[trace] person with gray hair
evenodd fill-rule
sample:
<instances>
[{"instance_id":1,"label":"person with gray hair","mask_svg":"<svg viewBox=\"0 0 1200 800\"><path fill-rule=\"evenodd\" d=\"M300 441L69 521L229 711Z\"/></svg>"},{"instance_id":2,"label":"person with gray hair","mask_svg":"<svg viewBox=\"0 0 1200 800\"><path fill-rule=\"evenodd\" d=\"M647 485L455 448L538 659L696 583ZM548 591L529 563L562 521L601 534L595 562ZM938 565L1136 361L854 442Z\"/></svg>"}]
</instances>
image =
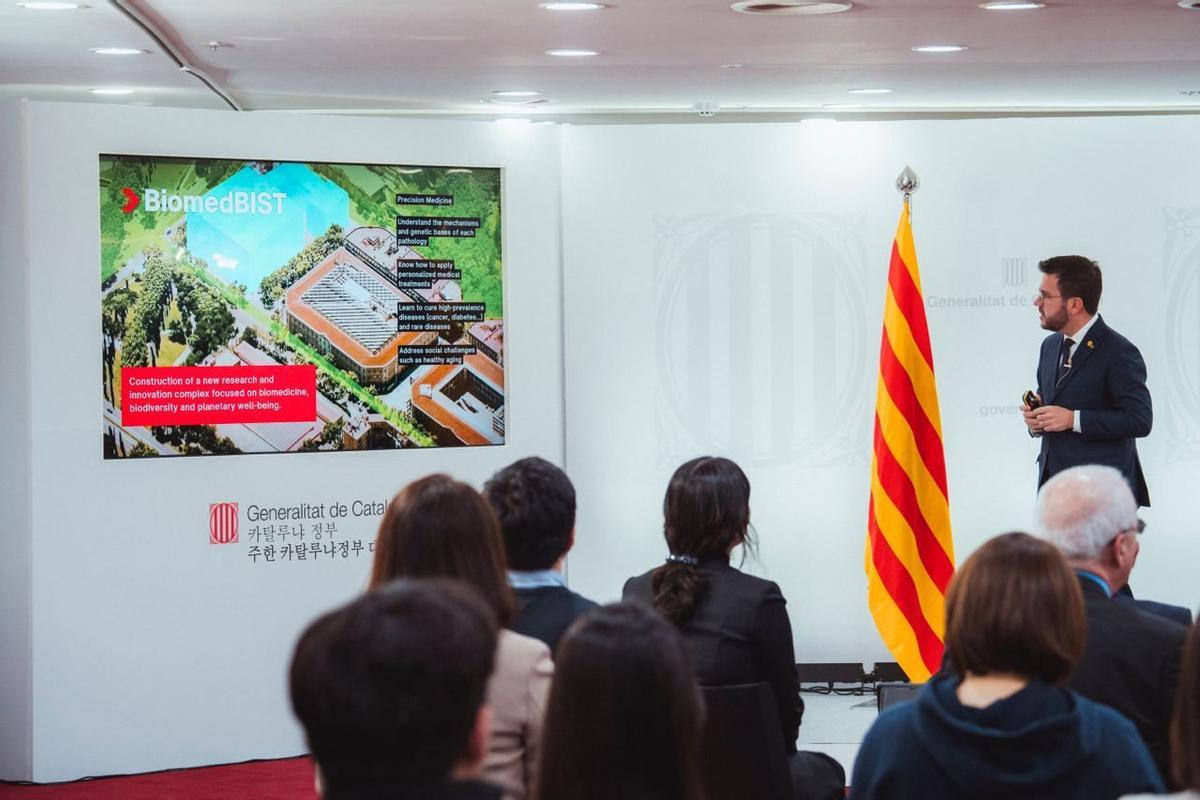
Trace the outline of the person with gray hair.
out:
<instances>
[{"instance_id":1,"label":"person with gray hair","mask_svg":"<svg viewBox=\"0 0 1200 800\"><path fill-rule=\"evenodd\" d=\"M1186 627L1114 599L1126 586L1137 559L1143 525L1137 516L1137 501L1120 471L1109 466L1088 465L1069 468L1051 478L1041 487L1036 506L1036 525L1039 536L1058 547L1076 573L1084 595L1088 642L1068 685L1083 696L1114 708L1133 721L1164 778L1170 783L1169 728Z\"/></svg>"}]
</instances>

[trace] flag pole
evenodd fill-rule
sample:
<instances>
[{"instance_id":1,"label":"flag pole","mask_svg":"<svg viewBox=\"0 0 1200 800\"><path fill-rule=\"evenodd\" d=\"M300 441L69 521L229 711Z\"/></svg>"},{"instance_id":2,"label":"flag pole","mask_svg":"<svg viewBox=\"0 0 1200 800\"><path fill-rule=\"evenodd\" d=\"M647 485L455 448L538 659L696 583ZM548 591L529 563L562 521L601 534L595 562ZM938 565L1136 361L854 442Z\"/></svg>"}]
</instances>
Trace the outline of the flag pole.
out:
<instances>
[{"instance_id":1,"label":"flag pole","mask_svg":"<svg viewBox=\"0 0 1200 800\"><path fill-rule=\"evenodd\" d=\"M885 646L912 681L924 681L939 670L944 657L945 596L955 568L943 442L932 349L912 231L910 200L920 183L917 174L907 166L894 182L904 201L892 247L885 298L876 403L865 557L868 608Z\"/></svg>"}]
</instances>

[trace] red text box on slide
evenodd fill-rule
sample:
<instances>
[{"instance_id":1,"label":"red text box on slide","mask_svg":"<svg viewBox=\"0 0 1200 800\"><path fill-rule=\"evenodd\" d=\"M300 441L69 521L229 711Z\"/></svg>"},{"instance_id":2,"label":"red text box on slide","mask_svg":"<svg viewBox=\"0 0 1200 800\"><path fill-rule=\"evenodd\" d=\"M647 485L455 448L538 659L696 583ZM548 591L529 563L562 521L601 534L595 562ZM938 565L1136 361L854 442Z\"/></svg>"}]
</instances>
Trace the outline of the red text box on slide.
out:
<instances>
[{"instance_id":1,"label":"red text box on slide","mask_svg":"<svg viewBox=\"0 0 1200 800\"><path fill-rule=\"evenodd\" d=\"M230 424L276 422L310 422L316 420L316 368L312 365L280 365L274 366L183 367L125 367L121 376L122 424L133 426L165 426Z\"/></svg>"}]
</instances>

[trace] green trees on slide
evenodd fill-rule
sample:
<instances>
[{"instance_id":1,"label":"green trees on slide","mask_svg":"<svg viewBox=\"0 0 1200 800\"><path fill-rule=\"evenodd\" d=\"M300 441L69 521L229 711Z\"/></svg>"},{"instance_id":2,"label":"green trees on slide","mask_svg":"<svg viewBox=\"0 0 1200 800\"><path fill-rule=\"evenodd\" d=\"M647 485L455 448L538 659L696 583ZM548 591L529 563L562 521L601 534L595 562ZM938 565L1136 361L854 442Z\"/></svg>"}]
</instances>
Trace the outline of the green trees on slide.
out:
<instances>
[{"instance_id":1,"label":"green trees on slide","mask_svg":"<svg viewBox=\"0 0 1200 800\"><path fill-rule=\"evenodd\" d=\"M329 255L341 246L344 232L341 226L333 223L325 233L312 241L284 265L264 277L260 285L259 293L263 307L269 309L278 300L289 287L318 265Z\"/></svg>"},{"instance_id":2,"label":"green trees on slide","mask_svg":"<svg viewBox=\"0 0 1200 800\"><path fill-rule=\"evenodd\" d=\"M174 284L171 265L157 248L149 248L146 252L146 258L141 283L141 290L126 315L124 331L122 338L122 363L126 366L149 366L154 364L157 360L166 310L174 294Z\"/></svg>"},{"instance_id":3,"label":"green trees on slide","mask_svg":"<svg viewBox=\"0 0 1200 800\"><path fill-rule=\"evenodd\" d=\"M130 290L123 288L112 291L104 297L102 305L102 350L104 395L106 400L116 406L116 401L114 385L114 369L118 342L121 340L125 326L127 314L136 296Z\"/></svg>"},{"instance_id":4,"label":"green trees on slide","mask_svg":"<svg viewBox=\"0 0 1200 800\"><path fill-rule=\"evenodd\" d=\"M233 338L236 326L232 313L219 295L211 288L174 266L159 250L150 247L147 251L140 292L134 295L127 290L116 290L105 297L102 307L102 317L107 325L116 325L119 318L123 318L121 341L122 364L126 366L151 366L157 362L167 311L173 298L177 301L181 316L178 326L170 332L173 338L182 337L191 350L187 360L194 365ZM135 298L126 310L124 306L132 294Z\"/></svg>"}]
</instances>

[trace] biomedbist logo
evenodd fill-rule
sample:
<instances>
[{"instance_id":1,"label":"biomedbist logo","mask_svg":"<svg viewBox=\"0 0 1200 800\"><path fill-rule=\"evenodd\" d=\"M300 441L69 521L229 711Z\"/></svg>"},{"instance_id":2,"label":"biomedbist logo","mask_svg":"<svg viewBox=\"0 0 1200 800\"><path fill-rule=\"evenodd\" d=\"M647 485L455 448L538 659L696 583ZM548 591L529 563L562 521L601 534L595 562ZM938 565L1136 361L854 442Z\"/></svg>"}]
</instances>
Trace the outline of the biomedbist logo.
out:
<instances>
[{"instance_id":1,"label":"biomedbist logo","mask_svg":"<svg viewBox=\"0 0 1200 800\"><path fill-rule=\"evenodd\" d=\"M132 213L140 203L145 211L165 213L171 212L269 215L282 213L287 194L278 192L230 190L223 195L179 195L163 189L145 188L140 195L130 187L123 187L121 191L127 200L121 211L127 214Z\"/></svg>"}]
</instances>

